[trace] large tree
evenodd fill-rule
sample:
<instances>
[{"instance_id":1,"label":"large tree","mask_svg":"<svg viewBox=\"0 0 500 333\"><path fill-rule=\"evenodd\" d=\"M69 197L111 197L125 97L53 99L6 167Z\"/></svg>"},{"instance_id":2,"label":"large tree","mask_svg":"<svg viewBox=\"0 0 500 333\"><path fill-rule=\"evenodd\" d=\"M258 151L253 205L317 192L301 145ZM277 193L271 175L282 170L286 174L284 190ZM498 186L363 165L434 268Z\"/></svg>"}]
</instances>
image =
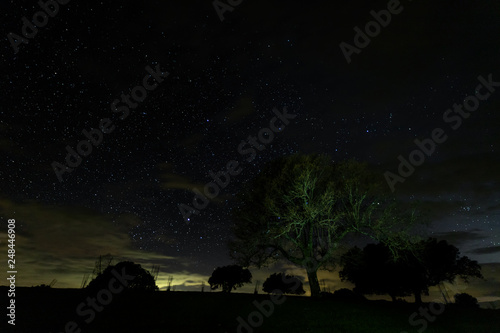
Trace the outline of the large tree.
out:
<instances>
[{"instance_id":1,"label":"large tree","mask_svg":"<svg viewBox=\"0 0 500 333\"><path fill-rule=\"evenodd\" d=\"M465 283L469 282L470 278L483 278L481 272L481 268L477 261L472 260L465 256L460 257L460 252L458 248L448 243L444 240L439 241L434 238L430 238L425 241L418 242L415 253L418 263L415 264L421 273L417 275L414 282L416 287L413 291L416 302L421 302L421 294L428 295L428 287L435 286L445 282L454 283L456 277L460 277Z\"/></svg>"},{"instance_id":2,"label":"large tree","mask_svg":"<svg viewBox=\"0 0 500 333\"><path fill-rule=\"evenodd\" d=\"M397 296L402 297L414 294L416 303L420 303L422 294L428 295L429 287L438 285L444 282L453 283L457 276L468 282L471 277L482 278L479 264L465 256L459 257L459 249L443 240L438 242L434 237L414 244L411 249L405 250L399 258L394 258L387 246L383 244L369 244L362 250L356 247L350 250L341 257L342 270L338 273L342 281L348 280L356 285L355 291L364 294L389 294L394 301Z\"/></svg>"},{"instance_id":3,"label":"large tree","mask_svg":"<svg viewBox=\"0 0 500 333\"><path fill-rule=\"evenodd\" d=\"M250 283L252 279L252 275L249 270L238 265L230 265L228 266L218 267L213 271L212 275L209 279L208 282L213 290L221 287L223 292L230 293L232 290L242 286L246 283Z\"/></svg>"},{"instance_id":4,"label":"large tree","mask_svg":"<svg viewBox=\"0 0 500 333\"><path fill-rule=\"evenodd\" d=\"M311 296L319 296L320 288L317 276L318 269L332 269L335 264L335 255L347 236L354 234L363 235L386 243L395 255L411 241L406 230L414 221L413 216L398 213L394 201L383 193L384 185L379 181L382 177L369 171L367 165L351 160L334 164L326 155L293 155L278 159L268 164L248 186L239 195L240 200L239 207L234 210L234 229L235 239L229 243L230 254L236 261L245 266L255 265L261 267L274 260L285 259L306 270L311 290Z\"/></svg>"}]
</instances>

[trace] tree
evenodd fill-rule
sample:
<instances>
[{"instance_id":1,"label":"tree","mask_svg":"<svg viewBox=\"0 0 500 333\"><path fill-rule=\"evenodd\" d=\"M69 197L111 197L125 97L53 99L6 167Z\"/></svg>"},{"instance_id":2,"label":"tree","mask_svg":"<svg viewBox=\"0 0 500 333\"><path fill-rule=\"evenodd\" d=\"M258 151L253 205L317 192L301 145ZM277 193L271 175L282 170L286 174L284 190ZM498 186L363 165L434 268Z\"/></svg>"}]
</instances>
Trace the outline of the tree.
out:
<instances>
[{"instance_id":1,"label":"tree","mask_svg":"<svg viewBox=\"0 0 500 333\"><path fill-rule=\"evenodd\" d=\"M346 301L366 301L366 298L362 295L349 289L345 288L342 288L338 290L335 290L331 297L331 298Z\"/></svg>"},{"instance_id":2,"label":"tree","mask_svg":"<svg viewBox=\"0 0 500 333\"><path fill-rule=\"evenodd\" d=\"M208 281L212 290L218 289L216 288L221 287L223 292L229 293L233 290L242 286L246 283L251 283L252 275L249 270L242 267L238 265L230 265L228 266L218 267L213 271L212 275Z\"/></svg>"},{"instance_id":3,"label":"tree","mask_svg":"<svg viewBox=\"0 0 500 333\"><path fill-rule=\"evenodd\" d=\"M158 290L154 278L149 272L142 268L140 264L136 264L130 261L122 261L115 265L108 265L105 270L93 279L86 288L92 290L96 291L109 288L109 284L112 279L116 279L116 274L121 275L123 272L127 275L135 277L128 282L127 289L129 290L152 291Z\"/></svg>"},{"instance_id":4,"label":"tree","mask_svg":"<svg viewBox=\"0 0 500 333\"><path fill-rule=\"evenodd\" d=\"M475 308L479 308L478 300L474 297L469 294L465 293L454 294L455 304L462 307Z\"/></svg>"},{"instance_id":5,"label":"tree","mask_svg":"<svg viewBox=\"0 0 500 333\"><path fill-rule=\"evenodd\" d=\"M302 295L306 293L303 288L303 284L296 276L287 275L284 273L274 273L267 278L263 285L263 291L269 293L273 293L277 290L284 294L289 294Z\"/></svg>"},{"instance_id":6,"label":"tree","mask_svg":"<svg viewBox=\"0 0 500 333\"><path fill-rule=\"evenodd\" d=\"M417 303L421 303L421 294L428 295L428 287L435 286L443 282L454 283L456 277L460 277L465 283L469 282L470 278L483 278L481 271L481 267L477 261L470 260L467 256L459 256L460 253L458 248L448 243L444 240L438 241L434 237L417 244L416 257L412 260L415 262L414 267L420 272L413 281L415 287L413 291Z\"/></svg>"},{"instance_id":7,"label":"tree","mask_svg":"<svg viewBox=\"0 0 500 333\"><path fill-rule=\"evenodd\" d=\"M32 288L37 288L45 289L52 288L55 284L58 281L55 279L53 279L49 285L43 284L34 286L34 287L32 285Z\"/></svg>"},{"instance_id":8,"label":"tree","mask_svg":"<svg viewBox=\"0 0 500 333\"><path fill-rule=\"evenodd\" d=\"M378 244L369 244L362 250L357 247L351 249L341 257L341 262L342 270L338 272L342 281L349 281L355 284L354 292L361 294L372 294L383 295L388 294L394 302L397 296L402 297L411 295L411 281L416 272L412 271L408 265L403 265L401 259L395 261L390 250L383 243Z\"/></svg>"},{"instance_id":9,"label":"tree","mask_svg":"<svg viewBox=\"0 0 500 333\"><path fill-rule=\"evenodd\" d=\"M258 295L258 289L260 285L260 280L257 280L255 284L254 291L254 295Z\"/></svg>"},{"instance_id":10,"label":"tree","mask_svg":"<svg viewBox=\"0 0 500 333\"><path fill-rule=\"evenodd\" d=\"M166 291L170 292L171 290L171 285L173 280L173 276L168 276L167 281L167 289Z\"/></svg>"},{"instance_id":11,"label":"tree","mask_svg":"<svg viewBox=\"0 0 500 333\"><path fill-rule=\"evenodd\" d=\"M328 157L320 155L293 155L278 159L268 164L259 174L239 195L240 205L233 213L235 239L230 242L229 247L231 257L244 266L254 265L260 267L276 260L285 259L306 270L311 290L311 296L319 296L320 288L317 276L318 269L333 269L335 265L335 255L347 236L352 234L363 235L386 243L396 256L410 241L407 230L415 220L412 215L402 214L396 209L395 201L384 193L385 186L379 181L381 177L370 172L365 164L354 161L332 163Z\"/></svg>"},{"instance_id":12,"label":"tree","mask_svg":"<svg viewBox=\"0 0 500 333\"><path fill-rule=\"evenodd\" d=\"M339 273L342 281L348 280L356 285L355 291L365 294L389 294L394 301L397 295L403 297L414 294L416 303L422 303L421 294L428 295L429 287L445 282L453 283L458 276L468 283L471 277L482 278L479 264L465 256L459 257L459 249L443 240L438 242L436 238L430 238L416 243L402 253L399 258L394 258L388 247L383 244L369 244L362 250L356 247L350 250L342 256L341 261L343 268Z\"/></svg>"}]
</instances>

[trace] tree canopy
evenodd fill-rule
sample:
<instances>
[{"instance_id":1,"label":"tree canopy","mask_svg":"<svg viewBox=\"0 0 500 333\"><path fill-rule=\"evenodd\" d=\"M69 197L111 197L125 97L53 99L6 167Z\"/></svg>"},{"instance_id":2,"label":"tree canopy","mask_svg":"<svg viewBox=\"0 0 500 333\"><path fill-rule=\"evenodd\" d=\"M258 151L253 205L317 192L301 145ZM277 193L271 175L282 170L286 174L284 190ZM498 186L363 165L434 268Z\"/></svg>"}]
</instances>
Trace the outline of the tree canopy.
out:
<instances>
[{"instance_id":1,"label":"tree canopy","mask_svg":"<svg viewBox=\"0 0 500 333\"><path fill-rule=\"evenodd\" d=\"M356 285L355 291L364 294L389 294L394 301L396 297L402 297L414 294L416 302L421 302L421 294L428 295L429 287L438 285L444 282L454 283L457 276L468 282L471 277L482 278L479 264L465 256L459 257L459 249L443 240L438 241L434 237L414 244L411 249L406 250L399 258L395 259L386 244L369 244L362 250L355 246L341 257L342 270L338 273L342 281L348 280Z\"/></svg>"},{"instance_id":2,"label":"tree canopy","mask_svg":"<svg viewBox=\"0 0 500 333\"><path fill-rule=\"evenodd\" d=\"M411 295L411 281L413 272L401 264L401 260L395 261L388 247L380 243L378 244L369 244L362 250L357 247L351 249L341 257L341 262L342 270L338 273L342 281L349 281L355 284L354 292L361 294L372 294L383 295L388 294L394 300L398 297L408 296Z\"/></svg>"},{"instance_id":3,"label":"tree canopy","mask_svg":"<svg viewBox=\"0 0 500 333\"><path fill-rule=\"evenodd\" d=\"M352 160L334 163L325 155L303 155L299 154L280 158L268 164L248 186L239 194L240 204L233 214L235 239L229 243L230 254L237 262L245 266L255 265L260 268L274 260L284 259L306 269L312 296L319 296L320 288L316 271L321 268L330 269L334 267L339 247L348 235L354 234L367 236L387 244L395 256L411 242L407 231L415 221L415 216L396 209L395 201L384 192L385 187L381 182L381 176L370 171L367 165Z\"/></svg>"},{"instance_id":4,"label":"tree canopy","mask_svg":"<svg viewBox=\"0 0 500 333\"><path fill-rule=\"evenodd\" d=\"M94 290L107 289L111 280L116 278L116 274L126 274L128 276L133 276L133 279L127 282L126 288L130 290L153 291L158 290L154 277L139 264L136 264L130 261L122 261L115 265L110 265L101 273L92 280L87 287L88 290ZM114 270L115 274L112 274Z\"/></svg>"},{"instance_id":5,"label":"tree canopy","mask_svg":"<svg viewBox=\"0 0 500 333\"><path fill-rule=\"evenodd\" d=\"M454 295L455 304L458 306L472 308L479 308L479 304L477 298L474 297L469 294L465 293L458 293Z\"/></svg>"},{"instance_id":6,"label":"tree canopy","mask_svg":"<svg viewBox=\"0 0 500 333\"><path fill-rule=\"evenodd\" d=\"M233 290L242 286L246 283L251 283L252 275L249 270L238 265L228 265L230 266L217 267L213 272L211 277L209 278L208 283L210 284L212 291L220 287L221 287L223 292L229 293Z\"/></svg>"},{"instance_id":7,"label":"tree canopy","mask_svg":"<svg viewBox=\"0 0 500 333\"><path fill-rule=\"evenodd\" d=\"M273 293L279 291L284 294L290 294L301 295L305 294L305 290L303 288L303 283L297 277L285 274L286 273L275 273L270 275L263 284L263 291L269 293Z\"/></svg>"}]
</instances>

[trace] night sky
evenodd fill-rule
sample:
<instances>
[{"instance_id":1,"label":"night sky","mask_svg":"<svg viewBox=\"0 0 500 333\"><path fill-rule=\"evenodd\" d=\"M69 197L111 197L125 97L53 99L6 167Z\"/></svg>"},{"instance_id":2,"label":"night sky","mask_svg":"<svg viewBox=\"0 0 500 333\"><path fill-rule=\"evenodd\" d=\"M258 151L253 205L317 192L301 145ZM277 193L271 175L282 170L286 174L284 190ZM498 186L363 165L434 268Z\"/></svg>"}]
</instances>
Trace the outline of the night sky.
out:
<instances>
[{"instance_id":1,"label":"night sky","mask_svg":"<svg viewBox=\"0 0 500 333\"><path fill-rule=\"evenodd\" d=\"M395 183L394 194L403 201L419 201L430 223L426 235L445 239L482 265L486 281L474 282L467 291L480 300L500 299L500 157L499 113L500 101L500 36L499 3L492 1L402 1L387 25L347 61L340 46L342 42L355 46L355 29L375 19L372 14L388 8L388 1L305 2L301 1L243 1L220 18L211 1L68 1L25 43L13 38L22 35L23 16L31 20L41 7L34 1L4 1L0 4L2 40L0 44L0 155L0 253L7 254L7 219L16 219L16 254L19 286L30 286L57 280L56 288L79 288L84 273L91 273L97 256L110 253L118 260L129 259L150 270L153 264L162 265L157 285L164 289L168 275L173 275L176 290L199 290L215 267L230 264L226 244L231 236L231 215L237 193L270 160L295 153L326 153L335 161L352 158L368 162L379 170L382 182L387 171L397 174L400 154L406 160L417 147L414 141L430 139L434 130L441 128L446 138L404 182ZM233 159L241 169L208 205L185 221L178 205L192 205L196 189L200 190ZM82 132L99 128L102 118L110 129L72 171L63 171L68 147L76 152L79 141L88 140ZM275 121L278 130L267 144L252 146L252 139L285 109L291 118ZM303 277L306 273L285 262L267 270L250 270L262 282L269 273L283 269ZM453 109L475 94L487 95L472 113ZM333 290L341 287L337 272L319 274ZM131 90L141 101L130 99ZM250 284L243 291L254 290Z\"/></svg>"}]
</instances>

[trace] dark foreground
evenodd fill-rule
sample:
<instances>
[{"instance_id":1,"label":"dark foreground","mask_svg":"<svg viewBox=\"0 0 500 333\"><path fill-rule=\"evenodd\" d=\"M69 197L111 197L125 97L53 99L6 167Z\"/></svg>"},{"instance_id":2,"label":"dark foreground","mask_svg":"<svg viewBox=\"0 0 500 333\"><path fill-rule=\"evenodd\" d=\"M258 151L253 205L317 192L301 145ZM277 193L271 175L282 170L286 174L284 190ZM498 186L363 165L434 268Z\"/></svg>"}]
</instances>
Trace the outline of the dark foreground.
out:
<instances>
[{"instance_id":1,"label":"dark foreground","mask_svg":"<svg viewBox=\"0 0 500 333\"><path fill-rule=\"evenodd\" d=\"M86 303L88 297L82 289L50 289L18 288L16 292L16 327L8 324L6 296L8 290L0 288L2 295L2 321L0 325L0 332L34 333L61 332L104 332L108 333L121 332L147 333L152 332L289 332L336 332L340 333L363 332L375 333L380 332L417 332L427 326L425 333L442 332L466 333L475 332L500 333L500 310L470 309L447 307L442 313L434 314L425 303L422 309L411 304L400 303L396 304L383 301L349 302L329 299L316 299L288 296L273 303L267 295L234 294L181 292L156 292L147 294L121 293L113 295L108 305L95 304L101 311L93 311L91 306L86 305L80 308L82 315L77 314L76 310L80 303ZM238 316L248 324L239 325ZM106 303L106 295L102 294L102 300ZM436 313L442 309L431 309ZM96 314L92 320L91 313Z\"/></svg>"}]
</instances>

